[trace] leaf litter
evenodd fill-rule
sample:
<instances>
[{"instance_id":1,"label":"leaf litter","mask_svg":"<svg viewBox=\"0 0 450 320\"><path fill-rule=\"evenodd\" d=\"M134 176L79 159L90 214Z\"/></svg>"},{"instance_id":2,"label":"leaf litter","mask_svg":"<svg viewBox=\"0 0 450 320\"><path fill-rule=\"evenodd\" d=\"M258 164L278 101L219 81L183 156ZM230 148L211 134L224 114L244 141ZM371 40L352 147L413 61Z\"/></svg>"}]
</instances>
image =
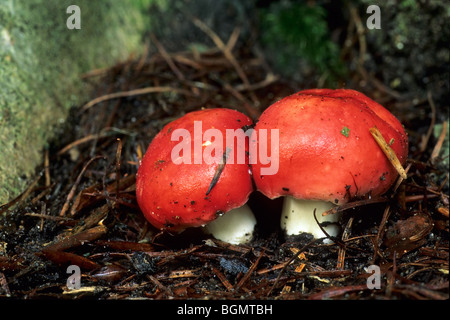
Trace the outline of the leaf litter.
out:
<instances>
[{"instance_id":1,"label":"leaf litter","mask_svg":"<svg viewBox=\"0 0 450 320\"><path fill-rule=\"evenodd\" d=\"M259 114L273 102L302 88L282 79L270 70L262 57L252 47L236 46L240 29L236 29L225 43L200 20L193 22L211 38L216 46L203 51L167 52L155 36L150 36L157 50L151 54L148 49L141 57L131 58L107 69L94 70L84 75L85 81L97 83L93 99L72 110L69 120L56 140L44 152L44 163L23 194L0 207L0 297L73 299L262 299L292 300L297 299L403 299L440 300L449 298L448 268L449 260L448 172L440 163L439 152L443 138L434 141L429 135L421 135L406 123L412 148L407 163L407 179L402 179L383 197L375 199L359 199L333 210L343 212L342 236L330 244L306 235L285 237L279 227L281 200L269 200L256 192L250 196L249 204L257 216L258 224L253 241L247 245L234 245L211 238L197 229L190 229L178 235L167 234L152 227L141 214L135 198L135 177L139 162L152 138L167 123L188 112L202 108L219 107L235 108L256 120ZM405 102L377 82L376 86L355 87L370 96L381 96L392 108ZM66 268L70 265L80 266L82 288L68 291ZM369 265L378 265L381 271L381 289L368 289ZM361 65L353 77L363 79L367 76ZM430 94L424 104L433 102Z\"/></svg>"}]
</instances>

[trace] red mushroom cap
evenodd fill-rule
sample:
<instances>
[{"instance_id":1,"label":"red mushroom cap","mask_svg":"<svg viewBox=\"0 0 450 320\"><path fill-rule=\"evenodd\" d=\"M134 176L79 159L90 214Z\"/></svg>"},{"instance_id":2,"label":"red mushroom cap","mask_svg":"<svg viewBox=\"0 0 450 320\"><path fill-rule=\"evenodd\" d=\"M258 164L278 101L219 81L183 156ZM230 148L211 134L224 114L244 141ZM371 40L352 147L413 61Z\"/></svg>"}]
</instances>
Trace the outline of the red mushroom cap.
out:
<instances>
[{"instance_id":1,"label":"red mushroom cap","mask_svg":"<svg viewBox=\"0 0 450 320\"><path fill-rule=\"evenodd\" d=\"M237 111L223 108L217 108L191 112L168 124L154 137L143 158L137 173L136 182L136 189L137 201L147 220L156 228L179 232L189 227L196 227L204 225L213 220L220 214L244 205L253 189L248 163L248 139L244 144L234 141L234 148L226 138L226 129L236 130L252 124L251 119ZM221 168L223 168L216 183L211 184L221 165L215 162L209 164L202 158L200 163L195 163L195 148L201 147L202 154L208 146L210 153L214 156L212 150L221 143L223 151L233 148L235 156L232 162L229 157ZM173 139L172 134L177 129L186 129L190 136L191 163L173 163L172 154L175 147L181 143L181 139ZM223 138L206 142L203 139L203 133L208 129L217 129L222 132ZM243 152L247 158L244 164L237 160L237 155L242 147L246 148ZM196 121L201 121L201 136L196 135L199 122ZM178 155L183 156L182 151Z\"/></svg>"},{"instance_id":2,"label":"red mushroom cap","mask_svg":"<svg viewBox=\"0 0 450 320\"><path fill-rule=\"evenodd\" d=\"M402 164L406 161L408 149L407 136L401 123L386 109L363 94L353 90L343 89L334 90L328 89L313 89L298 92L275 103L264 111L255 127L252 138L253 142L261 130L279 129L279 168L277 173L272 175L261 175L261 168L265 166L259 162L252 164L253 176L257 189L270 198L288 195L301 199L322 200L342 204L356 197L375 196L385 193L399 175L371 134L369 129L376 126L396 154ZM269 133L267 150L271 150L271 136Z\"/></svg>"}]
</instances>

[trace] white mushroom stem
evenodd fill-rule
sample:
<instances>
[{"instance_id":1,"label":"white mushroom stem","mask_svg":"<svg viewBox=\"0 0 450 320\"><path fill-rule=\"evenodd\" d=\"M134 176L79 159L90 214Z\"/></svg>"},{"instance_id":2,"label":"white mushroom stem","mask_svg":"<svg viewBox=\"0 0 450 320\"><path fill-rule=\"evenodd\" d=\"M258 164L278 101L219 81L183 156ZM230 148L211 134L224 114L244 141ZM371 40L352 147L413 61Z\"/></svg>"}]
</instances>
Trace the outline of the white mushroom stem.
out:
<instances>
[{"instance_id":1,"label":"white mushroom stem","mask_svg":"<svg viewBox=\"0 0 450 320\"><path fill-rule=\"evenodd\" d=\"M237 245L238 244L244 244L251 241L256 223L256 219L249 206L245 204L244 206L231 210L207 224L204 228L204 230L215 238L222 241Z\"/></svg>"},{"instance_id":2,"label":"white mushroom stem","mask_svg":"<svg viewBox=\"0 0 450 320\"><path fill-rule=\"evenodd\" d=\"M327 237L320 228L314 218L314 210L316 210L316 217L319 223L328 222L333 224L326 224L322 225L323 229L331 236L338 236L340 229L336 222L341 218L339 213L323 216L322 213L336 206L332 203L327 201L301 200L288 196L284 198L281 222L281 227L285 230L287 235L296 235L302 233L310 233L316 238Z\"/></svg>"}]
</instances>

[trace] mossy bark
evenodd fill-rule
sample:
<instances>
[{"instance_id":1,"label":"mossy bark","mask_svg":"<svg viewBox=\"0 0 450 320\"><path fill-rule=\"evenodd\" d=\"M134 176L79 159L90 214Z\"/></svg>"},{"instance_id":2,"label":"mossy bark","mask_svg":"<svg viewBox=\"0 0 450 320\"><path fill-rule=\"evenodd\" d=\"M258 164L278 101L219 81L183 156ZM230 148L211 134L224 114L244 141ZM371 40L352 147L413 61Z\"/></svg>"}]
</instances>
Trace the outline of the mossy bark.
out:
<instances>
[{"instance_id":1,"label":"mossy bark","mask_svg":"<svg viewBox=\"0 0 450 320\"><path fill-rule=\"evenodd\" d=\"M152 0L125 1L104 0L100 1L78 0L74 2L65 0L5 0L0 2L0 205L22 192L38 164L42 162L42 154L48 140L54 135L56 126L65 121L69 108L89 99L89 87L81 80L81 74L91 69L105 67L126 58L132 53L138 54L141 47L141 38L148 25L147 16L145 10ZM67 13L67 8L74 3L80 8L80 29L68 29L66 22L74 12Z\"/></svg>"}]
</instances>

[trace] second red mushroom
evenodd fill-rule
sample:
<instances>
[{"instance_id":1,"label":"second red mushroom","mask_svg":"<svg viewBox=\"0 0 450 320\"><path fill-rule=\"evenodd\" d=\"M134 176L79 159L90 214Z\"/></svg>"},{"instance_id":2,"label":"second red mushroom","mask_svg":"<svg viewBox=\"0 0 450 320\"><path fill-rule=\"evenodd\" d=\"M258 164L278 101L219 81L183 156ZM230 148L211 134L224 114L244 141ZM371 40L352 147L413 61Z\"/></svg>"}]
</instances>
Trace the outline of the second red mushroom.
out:
<instances>
[{"instance_id":1,"label":"second red mushroom","mask_svg":"<svg viewBox=\"0 0 450 320\"><path fill-rule=\"evenodd\" d=\"M397 178L398 173L370 133L370 129L376 127L388 142L402 164L406 161L408 150L407 136L401 123L385 108L361 93L351 90L312 89L298 92L275 103L264 111L256 125L251 141L256 141L262 130L279 129L279 141L272 141L269 135L267 149L272 150L271 143L277 143L279 152L278 158L279 168L275 174L265 175L261 171L266 165L259 161L252 165L253 176L257 189L271 199L285 196L281 225L289 235L307 232L319 238L325 236L312 216L315 209L319 221L336 222L338 217L334 215L322 217L321 213L337 205L342 204L356 198L373 197L385 193ZM332 224L324 228L332 236L338 235L338 229Z\"/></svg>"}]
</instances>

